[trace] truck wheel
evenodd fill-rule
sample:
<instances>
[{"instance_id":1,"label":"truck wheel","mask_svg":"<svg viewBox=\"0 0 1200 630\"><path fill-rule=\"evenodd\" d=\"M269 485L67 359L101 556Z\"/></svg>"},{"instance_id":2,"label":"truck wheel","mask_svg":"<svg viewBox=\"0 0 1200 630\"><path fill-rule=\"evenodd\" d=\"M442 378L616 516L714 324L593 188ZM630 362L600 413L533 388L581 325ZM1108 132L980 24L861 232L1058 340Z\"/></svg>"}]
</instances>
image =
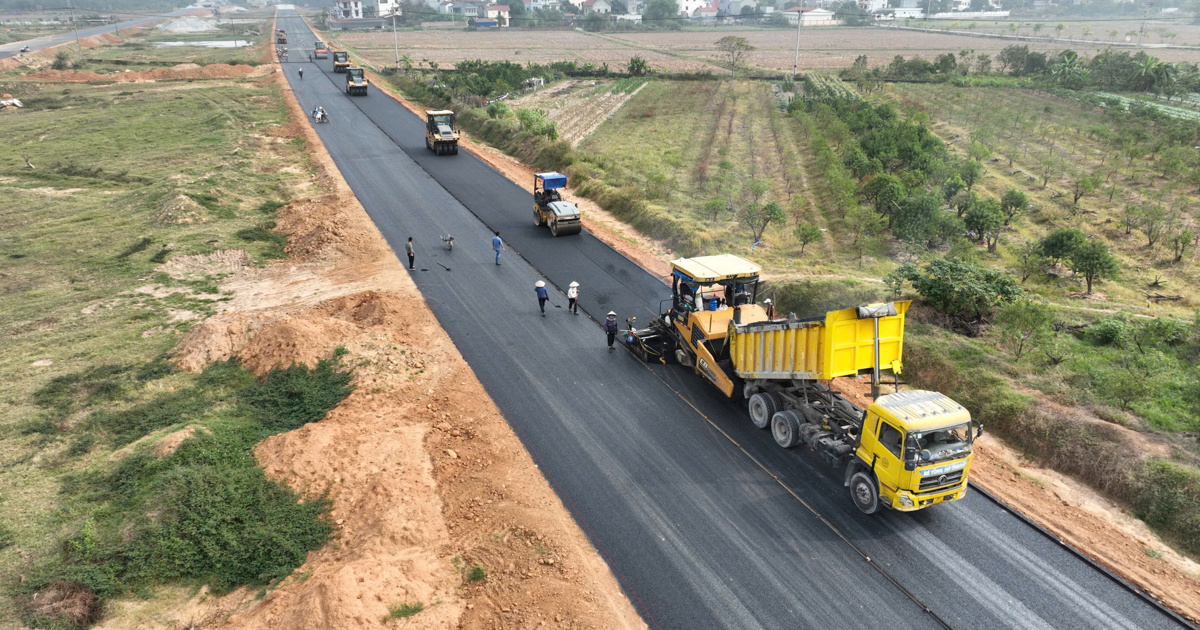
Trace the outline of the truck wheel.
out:
<instances>
[{"instance_id":1,"label":"truck wheel","mask_svg":"<svg viewBox=\"0 0 1200 630\"><path fill-rule=\"evenodd\" d=\"M793 410L779 412L773 415L771 421L772 436L778 445L784 448L792 448L800 443L800 439L799 430L801 422L798 414Z\"/></svg>"},{"instance_id":2,"label":"truck wheel","mask_svg":"<svg viewBox=\"0 0 1200 630\"><path fill-rule=\"evenodd\" d=\"M859 471L852 476L849 485L851 497L858 509L865 514L875 514L879 509L879 502L878 487L875 480L869 473Z\"/></svg>"},{"instance_id":3,"label":"truck wheel","mask_svg":"<svg viewBox=\"0 0 1200 630\"><path fill-rule=\"evenodd\" d=\"M452 147L451 151L451 155L457 155L458 153L458 145L456 144Z\"/></svg>"},{"instance_id":4,"label":"truck wheel","mask_svg":"<svg viewBox=\"0 0 1200 630\"><path fill-rule=\"evenodd\" d=\"M557 221L555 221L550 223L550 229L552 236L557 237L559 234Z\"/></svg>"},{"instance_id":5,"label":"truck wheel","mask_svg":"<svg viewBox=\"0 0 1200 630\"><path fill-rule=\"evenodd\" d=\"M775 394L766 392L760 392L751 396L748 403L748 410L750 418L754 426L760 429L766 429L770 426L772 418L780 409L779 399Z\"/></svg>"},{"instance_id":6,"label":"truck wheel","mask_svg":"<svg viewBox=\"0 0 1200 630\"><path fill-rule=\"evenodd\" d=\"M540 227L543 223L541 214L536 208L533 213L534 219L534 225Z\"/></svg>"}]
</instances>

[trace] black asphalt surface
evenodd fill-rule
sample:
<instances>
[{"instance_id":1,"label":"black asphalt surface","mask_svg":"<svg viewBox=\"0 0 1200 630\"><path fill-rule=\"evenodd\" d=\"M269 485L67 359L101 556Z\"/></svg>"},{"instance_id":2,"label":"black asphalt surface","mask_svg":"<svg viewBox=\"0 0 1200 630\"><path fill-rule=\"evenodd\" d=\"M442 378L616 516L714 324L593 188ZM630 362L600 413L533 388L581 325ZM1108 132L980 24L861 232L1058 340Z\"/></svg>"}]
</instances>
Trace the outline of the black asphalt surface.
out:
<instances>
[{"instance_id":1,"label":"black asphalt surface","mask_svg":"<svg viewBox=\"0 0 1200 630\"><path fill-rule=\"evenodd\" d=\"M562 291L572 279L581 282L583 309L598 320L609 310L648 319L669 293L666 285L587 233L557 239L533 225L531 188L515 185L469 153L436 157L424 147L422 121L373 87L367 97L346 97L343 75L332 73L330 60L282 64L304 110L322 105L332 121L315 127L339 169L382 233L399 254L409 235L416 239L417 271L410 272L434 312L563 501L606 560L651 628L939 628L916 601L921 601L952 628L1180 628L1175 621L976 492L961 501L914 514L861 515L852 504L837 472L806 450L785 451L748 422L744 410L678 366L646 367L624 351L606 352L603 333L591 316L566 314L566 296L554 289L546 318L540 317L532 285L540 278ZM280 11L279 28L287 29L296 60L316 39L292 11ZM499 230L509 248L495 266L490 244L491 230ZM439 236L454 234L454 251L443 250ZM845 540L805 506L822 515Z\"/></svg>"},{"instance_id":2,"label":"black asphalt surface","mask_svg":"<svg viewBox=\"0 0 1200 630\"><path fill-rule=\"evenodd\" d=\"M20 54L20 49L24 46L29 46L32 52L48 47L76 41L76 34L74 30L65 33L61 33L28 40L0 45L0 59L8 58ZM160 21L167 17L177 16L185 14L195 10L193 7L189 9L181 9L158 16L149 16L108 25L85 28L78 31L78 39L117 31L117 30L151 22Z\"/></svg>"}]
</instances>

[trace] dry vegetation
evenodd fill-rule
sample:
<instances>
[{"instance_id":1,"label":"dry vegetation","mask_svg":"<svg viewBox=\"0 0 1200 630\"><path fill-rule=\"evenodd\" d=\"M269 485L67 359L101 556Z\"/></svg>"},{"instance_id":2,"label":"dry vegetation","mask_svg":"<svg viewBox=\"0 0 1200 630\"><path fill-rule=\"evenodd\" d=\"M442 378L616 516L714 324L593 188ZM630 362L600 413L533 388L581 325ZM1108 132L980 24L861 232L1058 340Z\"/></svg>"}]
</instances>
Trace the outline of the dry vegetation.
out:
<instances>
[{"instance_id":1,"label":"dry vegetation","mask_svg":"<svg viewBox=\"0 0 1200 630\"><path fill-rule=\"evenodd\" d=\"M508 102L512 108L528 108L543 111L548 119L556 123L559 137L574 146L591 134L598 126L610 117L627 101L647 84L642 80L624 80L616 82L587 80L583 81L564 81L552 87L534 92Z\"/></svg>"}]
</instances>

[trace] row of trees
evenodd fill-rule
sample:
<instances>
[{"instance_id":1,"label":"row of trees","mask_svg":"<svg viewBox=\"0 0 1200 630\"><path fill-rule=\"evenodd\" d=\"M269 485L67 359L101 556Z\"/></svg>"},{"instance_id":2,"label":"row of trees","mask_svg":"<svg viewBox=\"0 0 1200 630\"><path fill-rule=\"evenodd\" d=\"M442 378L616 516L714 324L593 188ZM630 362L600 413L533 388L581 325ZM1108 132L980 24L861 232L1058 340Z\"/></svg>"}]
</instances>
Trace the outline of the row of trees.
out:
<instances>
[{"instance_id":1,"label":"row of trees","mask_svg":"<svg viewBox=\"0 0 1200 630\"><path fill-rule=\"evenodd\" d=\"M1116 91L1138 91L1171 96L1200 91L1200 70L1195 63L1168 63L1142 51L1135 54L1108 49L1090 58L1083 57L1071 49L1054 54L1030 50L1026 45L1011 45L994 56L969 50L938 55L931 61L918 56L907 59L898 55L885 67L868 70L866 56L860 56L852 67L843 72L843 77L858 80L866 78L946 78L973 75L1003 75L1038 79L1071 89L1093 88Z\"/></svg>"}]
</instances>

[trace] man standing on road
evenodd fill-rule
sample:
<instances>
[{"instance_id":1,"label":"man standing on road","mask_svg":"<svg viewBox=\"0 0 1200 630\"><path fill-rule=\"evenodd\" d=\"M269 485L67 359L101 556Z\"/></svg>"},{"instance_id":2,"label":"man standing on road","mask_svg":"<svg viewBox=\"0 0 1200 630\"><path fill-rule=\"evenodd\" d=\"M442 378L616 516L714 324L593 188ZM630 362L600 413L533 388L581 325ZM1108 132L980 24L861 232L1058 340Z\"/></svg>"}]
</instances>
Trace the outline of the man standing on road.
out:
<instances>
[{"instance_id":1,"label":"man standing on road","mask_svg":"<svg viewBox=\"0 0 1200 630\"><path fill-rule=\"evenodd\" d=\"M578 315L579 282L572 281L569 285L567 295L569 300L568 309L573 315Z\"/></svg>"},{"instance_id":2,"label":"man standing on road","mask_svg":"<svg viewBox=\"0 0 1200 630\"><path fill-rule=\"evenodd\" d=\"M544 281L539 280L535 284L535 291L537 296L538 302L542 317L545 317L545 305L548 300L548 293Z\"/></svg>"},{"instance_id":3,"label":"man standing on road","mask_svg":"<svg viewBox=\"0 0 1200 630\"><path fill-rule=\"evenodd\" d=\"M614 311L609 311L603 324L607 336L608 350L610 352L614 351L613 343L614 343L618 330L618 326L616 314Z\"/></svg>"},{"instance_id":4,"label":"man standing on road","mask_svg":"<svg viewBox=\"0 0 1200 630\"><path fill-rule=\"evenodd\" d=\"M500 266L500 254L505 248L504 244L501 238L498 231L495 231L492 239L492 243L495 254L495 264Z\"/></svg>"},{"instance_id":5,"label":"man standing on road","mask_svg":"<svg viewBox=\"0 0 1200 630\"><path fill-rule=\"evenodd\" d=\"M774 319L774 306L771 299L768 298L764 300L764 307L766 315L769 321Z\"/></svg>"},{"instance_id":6,"label":"man standing on road","mask_svg":"<svg viewBox=\"0 0 1200 630\"><path fill-rule=\"evenodd\" d=\"M409 264L409 269L412 270L414 269L414 254L413 237L410 236L407 241L405 245L406 253L408 258Z\"/></svg>"},{"instance_id":7,"label":"man standing on road","mask_svg":"<svg viewBox=\"0 0 1200 630\"><path fill-rule=\"evenodd\" d=\"M300 80L303 80L303 76L304 72L303 68L299 68L298 71L299 76Z\"/></svg>"}]
</instances>

